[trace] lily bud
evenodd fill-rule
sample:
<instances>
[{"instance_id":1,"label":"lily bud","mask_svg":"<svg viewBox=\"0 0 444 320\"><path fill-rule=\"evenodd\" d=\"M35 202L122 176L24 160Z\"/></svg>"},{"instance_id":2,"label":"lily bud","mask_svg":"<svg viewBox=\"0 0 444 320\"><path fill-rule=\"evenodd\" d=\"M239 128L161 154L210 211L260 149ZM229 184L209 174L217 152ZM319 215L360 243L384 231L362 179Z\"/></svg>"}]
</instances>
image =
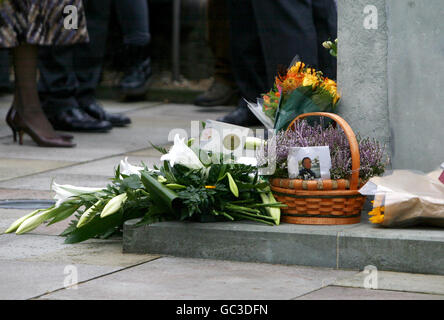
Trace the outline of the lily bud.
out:
<instances>
[{"instance_id":1,"label":"lily bud","mask_svg":"<svg viewBox=\"0 0 444 320\"><path fill-rule=\"evenodd\" d=\"M93 205L85 211L79 219L78 223L77 224L77 228L79 228L85 225L93 219L96 213L95 211L97 207L101 204L102 200L99 200Z\"/></svg>"},{"instance_id":2,"label":"lily bud","mask_svg":"<svg viewBox=\"0 0 444 320\"><path fill-rule=\"evenodd\" d=\"M232 192L235 197L239 197L239 193L238 188L233 178L230 173L228 173L226 174L228 178L230 191Z\"/></svg>"},{"instance_id":3,"label":"lily bud","mask_svg":"<svg viewBox=\"0 0 444 320\"><path fill-rule=\"evenodd\" d=\"M16 232L19 235L33 230L39 226L45 221L51 218L51 217L57 213L56 209L51 209L42 212L31 217L27 219L22 223L21 223Z\"/></svg>"},{"instance_id":4,"label":"lily bud","mask_svg":"<svg viewBox=\"0 0 444 320\"><path fill-rule=\"evenodd\" d=\"M326 41L322 43L323 47L327 49L331 49L332 45L332 42L330 41Z\"/></svg>"},{"instance_id":5,"label":"lily bud","mask_svg":"<svg viewBox=\"0 0 444 320\"><path fill-rule=\"evenodd\" d=\"M124 193L113 198L106 204L101 213L100 218L104 218L115 213L120 209L127 199L127 195L128 194Z\"/></svg>"},{"instance_id":6,"label":"lily bud","mask_svg":"<svg viewBox=\"0 0 444 320\"><path fill-rule=\"evenodd\" d=\"M10 227L3 233L11 233L17 230L24 221L30 218L38 213L45 210L41 209L38 209L18 219L10 225Z\"/></svg>"}]
</instances>

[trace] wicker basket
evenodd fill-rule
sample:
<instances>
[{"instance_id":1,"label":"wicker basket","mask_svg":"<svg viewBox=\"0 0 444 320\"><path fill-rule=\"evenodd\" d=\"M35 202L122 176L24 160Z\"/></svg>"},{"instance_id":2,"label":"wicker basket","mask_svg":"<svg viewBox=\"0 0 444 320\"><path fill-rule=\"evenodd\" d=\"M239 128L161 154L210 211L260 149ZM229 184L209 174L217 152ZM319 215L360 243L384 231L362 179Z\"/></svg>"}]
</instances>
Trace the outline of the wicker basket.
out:
<instances>
[{"instance_id":1,"label":"wicker basket","mask_svg":"<svg viewBox=\"0 0 444 320\"><path fill-rule=\"evenodd\" d=\"M288 205L288 208L282 209L282 221L287 223L300 224L335 225L359 223L363 206L366 198L358 192L358 188L361 184L359 180L360 157L358 144L354 132L345 120L335 114L320 112L302 114L295 118L288 127L287 131L292 129L296 121L311 116L322 116L330 118L340 125L344 131L350 145L352 160L352 175L350 180L335 180L307 181L296 179L285 179L275 178L271 180L271 188L276 199L281 202Z\"/></svg>"}]
</instances>

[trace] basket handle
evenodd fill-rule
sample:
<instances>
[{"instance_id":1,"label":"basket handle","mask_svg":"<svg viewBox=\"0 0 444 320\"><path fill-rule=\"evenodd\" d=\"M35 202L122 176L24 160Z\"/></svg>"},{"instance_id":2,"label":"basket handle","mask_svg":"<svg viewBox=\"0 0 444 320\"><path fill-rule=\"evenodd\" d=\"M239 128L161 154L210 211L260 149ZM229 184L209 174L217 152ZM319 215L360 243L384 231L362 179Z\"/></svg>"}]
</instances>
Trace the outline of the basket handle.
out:
<instances>
[{"instance_id":1,"label":"basket handle","mask_svg":"<svg viewBox=\"0 0 444 320\"><path fill-rule=\"evenodd\" d=\"M356 137L352 129L348 123L342 118L336 114L332 113L322 112L314 112L302 114L296 117L288 126L287 131L291 129L297 121L310 116L321 116L329 118L333 120L340 125L344 132L349 142L351 152L352 164L352 174L350 184L350 190L357 190L359 180L360 158L359 148Z\"/></svg>"}]
</instances>

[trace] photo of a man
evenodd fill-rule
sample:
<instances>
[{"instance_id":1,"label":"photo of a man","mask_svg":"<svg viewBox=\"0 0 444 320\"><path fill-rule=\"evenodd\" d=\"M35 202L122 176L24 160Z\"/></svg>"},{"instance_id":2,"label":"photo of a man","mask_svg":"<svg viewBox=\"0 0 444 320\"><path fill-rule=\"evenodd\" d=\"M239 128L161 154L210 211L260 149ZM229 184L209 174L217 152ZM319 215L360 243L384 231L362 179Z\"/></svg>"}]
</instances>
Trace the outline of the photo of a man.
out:
<instances>
[{"instance_id":1,"label":"photo of a man","mask_svg":"<svg viewBox=\"0 0 444 320\"><path fill-rule=\"evenodd\" d=\"M302 168L299 172L299 175L301 179L306 180L311 180L316 178L316 174L311 170L312 166L312 162L311 158L307 157L306 157L302 159Z\"/></svg>"}]
</instances>

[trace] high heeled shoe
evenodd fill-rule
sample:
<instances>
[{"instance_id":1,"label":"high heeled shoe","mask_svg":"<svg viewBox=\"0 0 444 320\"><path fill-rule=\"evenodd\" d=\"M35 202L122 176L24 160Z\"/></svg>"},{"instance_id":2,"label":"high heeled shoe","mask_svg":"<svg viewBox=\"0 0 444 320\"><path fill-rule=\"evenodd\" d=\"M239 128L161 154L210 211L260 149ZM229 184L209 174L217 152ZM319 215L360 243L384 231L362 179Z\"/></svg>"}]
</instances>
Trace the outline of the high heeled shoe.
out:
<instances>
[{"instance_id":1,"label":"high heeled shoe","mask_svg":"<svg viewBox=\"0 0 444 320\"><path fill-rule=\"evenodd\" d=\"M18 131L14 124L14 120L16 117L20 117L18 113L16 111L13 104L10 108L8 111L5 119L8 125L12 131L13 133L13 138L14 142L17 142L17 133ZM57 133L57 137L58 136L64 140L70 141L74 138L72 135L66 134L61 134Z\"/></svg>"},{"instance_id":2,"label":"high heeled shoe","mask_svg":"<svg viewBox=\"0 0 444 320\"><path fill-rule=\"evenodd\" d=\"M20 145L23 145L23 136L25 133L28 134L37 145L43 147L58 147L71 148L77 145L68 140L66 140L59 136L51 137L47 137L40 135L33 129L24 121L19 117L18 113L11 119L7 120L8 123L13 131L15 142L16 140L16 135L18 132L18 141ZM13 112L11 110L11 115Z\"/></svg>"}]
</instances>

